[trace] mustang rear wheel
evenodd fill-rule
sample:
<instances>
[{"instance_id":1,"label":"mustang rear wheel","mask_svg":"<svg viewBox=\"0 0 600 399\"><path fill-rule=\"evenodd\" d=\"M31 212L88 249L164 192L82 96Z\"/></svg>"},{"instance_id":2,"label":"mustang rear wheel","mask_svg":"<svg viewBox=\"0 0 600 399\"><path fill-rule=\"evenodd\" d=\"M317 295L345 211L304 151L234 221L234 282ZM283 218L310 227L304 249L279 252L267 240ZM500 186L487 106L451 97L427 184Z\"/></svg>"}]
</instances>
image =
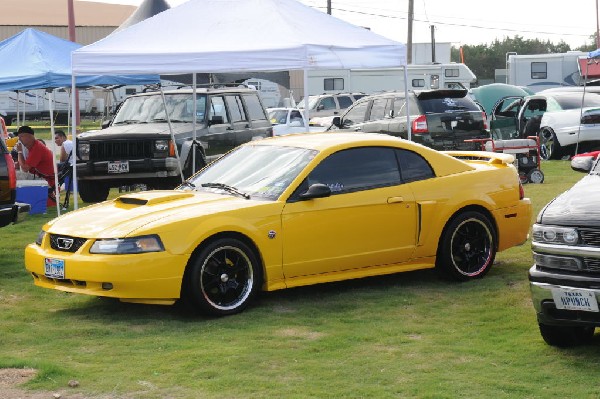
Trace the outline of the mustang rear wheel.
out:
<instances>
[{"instance_id":1,"label":"mustang rear wheel","mask_svg":"<svg viewBox=\"0 0 600 399\"><path fill-rule=\"evenodd\" d=\"M594 334L594 327L586 326L556 326L539 323L539 329L543 339L547 344L560 347L571 347L585 344L590 342Z\"/></svg>"},{"instance_id":2,"label":"mustang rear wheel","mask_svg":"<svg viewBox=\"0 0 600 399\"><path fill-rule=\"evenodd\" d=\"M262 282L262 270L255 254L246 244L239 240L231 238L217 239L209 244L196 256L192 260L186 277L184 295L188 303L201 312L221 316L237 313L243 310L255 295Z\"/></svg>"},{"instance_id":3,"label":"mustang rear wheel","mask_svg":"<svg viewBox=\"0 0 600 399\"><path fill-rule=\"evenodd\" d=\"M473 211L467 211L456 216L447 224L440 240L436 262L436 267L452 279L462 281L480 277L486 274L490 269L495 257L497 245L496 238L496 233L491 223L487 217L479 212Z\"/></svg>"}]
</instances>

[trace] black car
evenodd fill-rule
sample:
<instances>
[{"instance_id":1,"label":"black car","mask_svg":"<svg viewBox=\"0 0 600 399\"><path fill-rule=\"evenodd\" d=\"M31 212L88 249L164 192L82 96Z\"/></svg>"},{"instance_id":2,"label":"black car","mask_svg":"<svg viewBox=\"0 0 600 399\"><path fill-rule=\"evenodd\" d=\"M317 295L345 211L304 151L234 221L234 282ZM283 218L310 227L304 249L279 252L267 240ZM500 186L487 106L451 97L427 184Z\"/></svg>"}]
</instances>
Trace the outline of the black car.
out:
<instances>
[{"instance_id":1,"label":"black car","mask_svg":"<svg viewBox=\"0 0 600 399\"><path fill-rule=\"evenodd\" d=\"M86 132L77 137L77 173L79 194L84 202L103 202L108 196L110 188L140 184L159 189L169 189L181 184L182 180L203 167L209 161L245 142L272 136L273 130L257 91L241 87L211 86L197 89L195 105L192 90L186 89L143 93L128 97L119 108L114 118L102 130ZM195 114L196 140L194 141L194 115Z\"/></svg>"},{"instance_id":2,"label":"black car","mask_svg":"<svg viewBox=\"0 0 600 399\"><path fill-rule=\"evenodd\" d=\"M596 154L575 156L571 163L573 169L590 172L571 188L554 199L542 209L532 230L532 247L534 264L529 271L529 279L533 302L541 335L548 344L558 346L571 346L589 342L594 334L595 327L600 327L600 310L598 304L600 300L600 211L598 207L600 200L600 163Z\"/></svg>"},{"instance_id":3,"label":"black car","mask_svg":"<svg viewBox=\"0 0 600 399\"><path fill-rule=\"evenodd\" d=\"M411 91L407 102L405 91L388 92L364 97L352 105L343 116L333 119L333 126L338 128L371 133L385 133L407 139L408 134L407 122L411 124L411 140L438 150L476 150L481 149L479 143L465 142L465 140L486 138L490 137L487 130L485 113L468 95L467 90L445 89L439 90ZM407 118L407 104L409 109L410 122Z\"/></svg>"},{"instance_id":4,"label":"black car","mask_svg":"<svg viewBox=\"0 0 600 399\"><path fill-rule=\"evenodd\" d=\"M8 150L3 137L0 134L0 228L22 220L28 213L30 209L30 204L16 203L16 175L14 162Z\"/></svg>"}]
</instances>

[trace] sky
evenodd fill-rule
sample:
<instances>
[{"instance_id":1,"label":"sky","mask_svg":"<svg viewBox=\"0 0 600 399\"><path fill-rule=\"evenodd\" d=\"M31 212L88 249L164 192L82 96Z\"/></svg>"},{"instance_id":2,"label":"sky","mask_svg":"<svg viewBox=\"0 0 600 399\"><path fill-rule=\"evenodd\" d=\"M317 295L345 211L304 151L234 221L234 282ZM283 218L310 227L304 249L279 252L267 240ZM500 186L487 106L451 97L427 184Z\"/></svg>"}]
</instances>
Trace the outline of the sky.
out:
<instances>
[{"instance_id":1,"label":"sky","mask_svg":"<svg viewBox=\"0 0 600 399\"><path fill-rule=\"evenodd\" d=\"M554 1L508 0L497 2L482 0L414 0L413 43L431 42L431 25L435 26L435 41L439 43L449 42L456 47L465 44L471 45L488 44L496 39L501 40L518 35L526 39L548 40L557 44L561 39L574 48L590 43L590 37L597 29L597 0L576 0L572 3ZM388 38L405 43L407 39L408 0L331 0L333 16L359 26L369 27L372 31ZM326 12L327 0L300 0L304 4ZM144 0L83 0L90 1L121 4L140 5ZM172 8L188 0L167 0Z\"/></svg>"}]
</instances>

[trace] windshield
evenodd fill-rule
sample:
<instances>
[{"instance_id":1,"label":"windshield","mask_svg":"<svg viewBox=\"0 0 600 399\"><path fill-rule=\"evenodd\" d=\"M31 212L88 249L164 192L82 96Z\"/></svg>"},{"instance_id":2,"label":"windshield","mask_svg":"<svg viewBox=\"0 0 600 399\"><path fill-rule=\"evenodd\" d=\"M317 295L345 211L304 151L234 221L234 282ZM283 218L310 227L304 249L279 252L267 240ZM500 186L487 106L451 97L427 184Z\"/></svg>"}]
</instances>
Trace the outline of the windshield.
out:
<instances>
[{"instance_id":1,"label":"windshield","mask_svg":"<svg viewBox=\"0 0 600 399\"><path fill-rule=\"evenodd\" d=\"M149 95L135 96L127 98L116 115L113 124L142 123L148 123L167 122L164 104L161 96L158 92L156 95ZM165 94L165 100L170 120L174 123L183 122L193 122L193 113L194 107L192 94L183 94ZM201 123L205 121L206 99L206 95L200 93L197 97L197 122Z\"/></svg>"},{"instance_id":2,"label":"windshield","mask_svg":"<svg viewBox=\"0 0 600 399\"><path fill-rule=\"evenodd\" d=\"M269 111L268 115L269 119L272 124L285 124L286 122L288 110L273 110Z\"/></svg>"},{"instance_id":3,"label":"windshield","mask_svg":"<svg viewBox=\"0 0 600 399\"><path fill-rule=\"evenodd\" d=\"M206 190L220 192L219 188L202 186L213 183L218 183L232 187L251 196L271 200L276 200L313 158L317 154L317 150L310 150L301 148L258 145L251 146L247 145L234 150L211 165L190 180L197 190Z\"/></svg>"},{"instance_id":4,"label":"windshield","mask_svg":"<svg viewBox=\"0 0 600 399\"><path fill-rule=\"evenodd\" d=\"M318 96L309 96L308 101L308 109L310 110L316 108L316 106L320 97ZM304 109L305 103L305 99L303 98L298 104L298 108L303 109Z\"/></svg>"}]
</instances>

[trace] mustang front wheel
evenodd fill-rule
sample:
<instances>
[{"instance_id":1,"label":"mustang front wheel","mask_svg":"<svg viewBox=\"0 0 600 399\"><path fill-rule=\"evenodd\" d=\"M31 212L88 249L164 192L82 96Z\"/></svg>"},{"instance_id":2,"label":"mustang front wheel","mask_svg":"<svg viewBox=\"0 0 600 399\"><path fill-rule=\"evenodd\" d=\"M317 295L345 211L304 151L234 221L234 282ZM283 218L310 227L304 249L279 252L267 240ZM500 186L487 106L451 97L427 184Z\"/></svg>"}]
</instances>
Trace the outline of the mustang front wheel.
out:
<instances>
[{"instance_id":1,"label":"mustang front wheel","mask_svg":"<svg viewBox=\"0 0 600 399\"><path fill-rule=\"evenodd\" d=\"M254 252L246 244L239 240L231 238L224 238L212 242L202 249L198 255L194 257L190 265L185 282L185 299L193 306L204 313L221 316L237 313L243 310L254 296L261 285L261 267Z\"/></svg>"},{"instance_id":2,"label":"mustang front wheel","mask_svg":"<svg viewBox=\"0 0 600 399\"><path fill-rule=\"evenodd\" d=\"M494 261L497 245L495 231L487 216L475 211L467 211L456 216L447 224L440 241L436 263L436 267L452 279L461 281L484 276L489 270Z\"/></svg>"}]
</instances>

